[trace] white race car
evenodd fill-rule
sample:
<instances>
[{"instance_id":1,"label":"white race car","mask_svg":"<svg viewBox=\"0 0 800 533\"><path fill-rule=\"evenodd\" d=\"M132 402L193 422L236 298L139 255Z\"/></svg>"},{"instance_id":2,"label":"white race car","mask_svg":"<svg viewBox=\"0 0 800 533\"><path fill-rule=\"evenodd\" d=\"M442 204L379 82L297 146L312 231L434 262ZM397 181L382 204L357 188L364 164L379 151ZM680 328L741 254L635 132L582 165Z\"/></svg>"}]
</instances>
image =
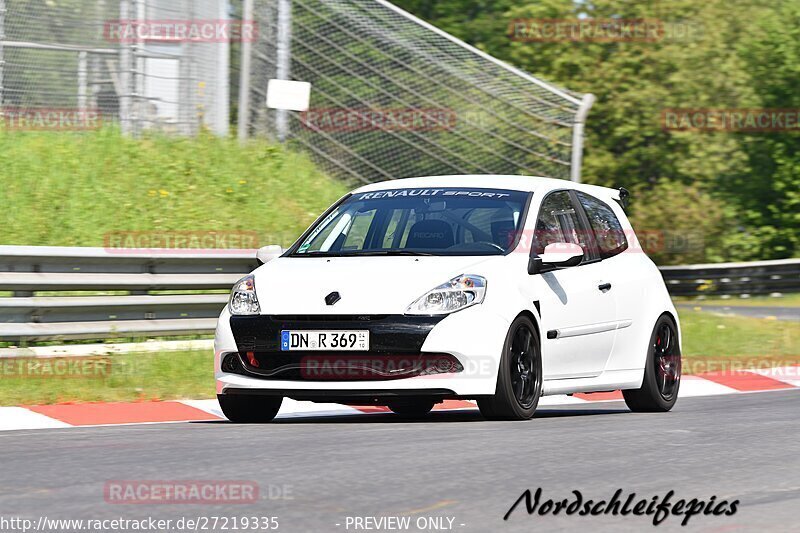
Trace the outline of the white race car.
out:
<instances>
[{"instance_id":1,"label":"white race car","mask_svg":"<svg viewBox=\"0 0 800 533\"><path fill-rule=\"evenodd\" d=\"M385 405L404 417L423 415L444 399L475 399L486 419L527 419L533 416L541 395L620 390L633 411L668 411L677 399L681 373L679 319L657 268L642 250L622 207L628 192L552 179L515 176L475 175L414 178L372 184L357 189L336 202L280 257L270 260L235 284L228 305L219 318L215 341L215 370L218 398L224 414L233 422L270 421L278 412L284 397L306 401Z\"/></svg>"}]
</instances>

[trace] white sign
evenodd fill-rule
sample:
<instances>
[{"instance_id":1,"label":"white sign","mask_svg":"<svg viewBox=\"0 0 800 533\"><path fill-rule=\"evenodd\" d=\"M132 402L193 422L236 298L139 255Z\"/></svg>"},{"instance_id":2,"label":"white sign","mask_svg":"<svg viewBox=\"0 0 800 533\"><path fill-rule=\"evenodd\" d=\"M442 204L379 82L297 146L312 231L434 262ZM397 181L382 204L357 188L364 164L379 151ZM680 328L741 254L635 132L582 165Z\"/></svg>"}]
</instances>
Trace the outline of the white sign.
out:
<instances>
[{"instance_id":1,"label":"white sign","mask_svg":"<svg viewBox=\"0 0 800 533\"><path fill-rule=\"evenodd\" d=\"M311 85L309 82L305 82L286 80L271 79L268 81L267 94L267 108L297 111L304 111L308 110L310 103L310 95Z\"/></svg>"}]
</instances>

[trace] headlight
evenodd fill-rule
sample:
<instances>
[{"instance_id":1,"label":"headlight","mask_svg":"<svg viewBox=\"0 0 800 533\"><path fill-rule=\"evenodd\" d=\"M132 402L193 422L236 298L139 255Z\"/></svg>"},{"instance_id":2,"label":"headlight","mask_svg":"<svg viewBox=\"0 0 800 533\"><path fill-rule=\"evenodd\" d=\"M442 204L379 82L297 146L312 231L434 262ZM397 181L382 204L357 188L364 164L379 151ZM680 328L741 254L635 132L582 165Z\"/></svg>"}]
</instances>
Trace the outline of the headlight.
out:
<instances>
[{"instance_id":1,"label":"headlight","mask_svg":"<svg viewBox=\"0 0 800 533\"><path fill-rule=\"evenodd\" d=\"M260 308L256 293L254 279L254 275L249 275L236 282L232 290L229 302L229 309L232 315L252 315L260 313Z\"/></svg>"},{"instance_id":2,"label":"headlight","mask_svg":"<svg viewBox=\"0 0 800 533\"><path fill-rule=\"evenodd\" d=\"M405 313L415 315L430 315L447 314L458 311L482 302L486 291L486 279L480 276L472 275L460 275L433 289L416 300L406 309Z\"/></svg>"}]
</instances>

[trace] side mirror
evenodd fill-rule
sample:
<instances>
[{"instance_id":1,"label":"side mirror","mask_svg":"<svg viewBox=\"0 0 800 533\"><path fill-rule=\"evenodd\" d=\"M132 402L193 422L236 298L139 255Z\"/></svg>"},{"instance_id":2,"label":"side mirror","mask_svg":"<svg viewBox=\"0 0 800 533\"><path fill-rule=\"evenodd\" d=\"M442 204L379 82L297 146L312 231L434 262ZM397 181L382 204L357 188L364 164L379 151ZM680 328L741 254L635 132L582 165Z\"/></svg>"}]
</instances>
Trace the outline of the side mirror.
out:
<instances>
[{"instance_id":1,"label":"side mirror","mask_svg":"<svg viewBox=\"0 0 800 533\"><path fill-rule=\"evenodd\" d=\"M558 268L570 267L579 265L583 259L584 255L583 249L578 244L563 243L553 243L546 246L543 253L530 259L528 270L529 274L536 274L554 270Z\"/></svg>"},{"instance_id":2,"label":"side mirror","mask_svg":"<svg viewBox=\"0 0 800 533\"><path fill-rule=\"evenodd\" d=\"M284 252L280 245L268 245L263 247L259 248L256 254L256 258L260 265L262 265L271 260L279 256Z\"/></svg>"}]
</instances>

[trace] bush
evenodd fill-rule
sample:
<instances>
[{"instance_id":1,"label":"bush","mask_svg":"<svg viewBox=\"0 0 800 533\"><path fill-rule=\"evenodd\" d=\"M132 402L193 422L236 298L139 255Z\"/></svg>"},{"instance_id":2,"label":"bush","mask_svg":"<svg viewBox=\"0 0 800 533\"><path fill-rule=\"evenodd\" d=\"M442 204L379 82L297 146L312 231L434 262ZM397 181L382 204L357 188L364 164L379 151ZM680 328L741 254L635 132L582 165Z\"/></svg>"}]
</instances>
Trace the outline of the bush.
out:
<instances>
[{"instance_id":1,"label":"bush","mask_svg":"<svg viewBox=\"0 0 800 533\"><path fill-rule=\"evenodd\" d=\"M727 222L730 218L723 203L702 190L696 185L686 185L679 182L662 179L651 188L639 187L632 194L630 219L648 255L659 265L687 264L720 261L726 259L722 251L727 231Z\"/></svg>"}]
</instances>

